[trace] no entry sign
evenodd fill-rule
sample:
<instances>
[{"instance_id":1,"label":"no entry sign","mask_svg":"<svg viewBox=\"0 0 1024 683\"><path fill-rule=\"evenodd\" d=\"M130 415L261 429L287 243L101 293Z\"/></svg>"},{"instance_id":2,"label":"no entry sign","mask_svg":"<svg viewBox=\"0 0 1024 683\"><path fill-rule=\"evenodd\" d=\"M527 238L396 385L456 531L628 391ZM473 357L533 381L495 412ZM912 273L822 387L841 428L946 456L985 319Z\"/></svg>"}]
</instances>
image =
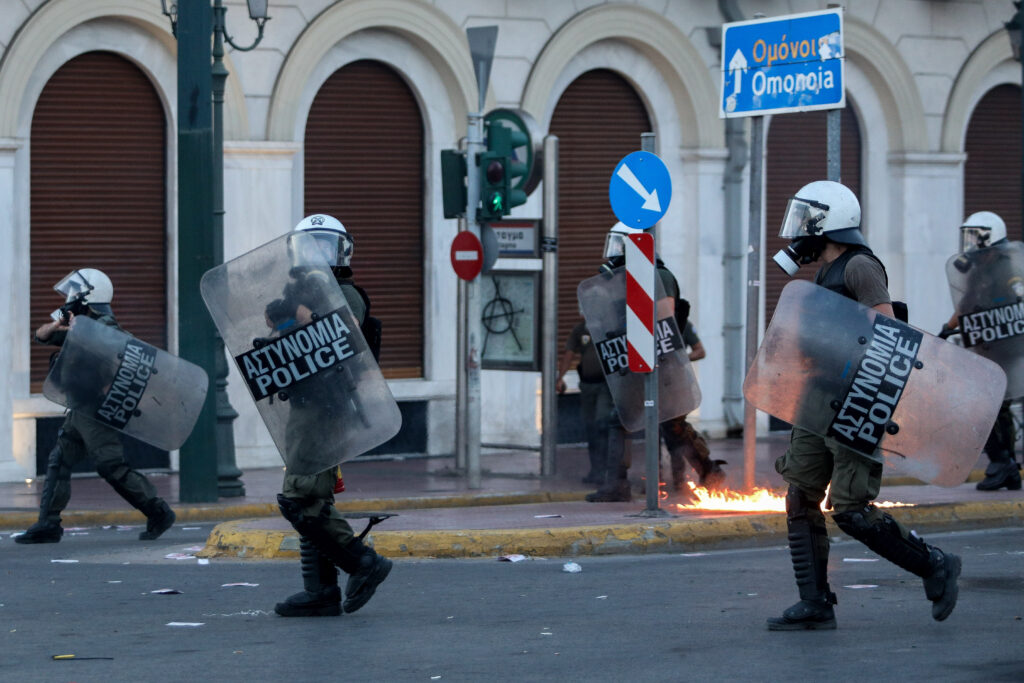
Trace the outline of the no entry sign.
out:
<instances>
[{"instance_id":1,"label":"no entry sign","mask_svg":"<svg viewBox=\"0 0 1024 683\"><path fill-rule=\"evenodd\" d=\"M483 262L483 249L480 241L472 231L467 230L458 233L451 246L451 262L456 275L463 280L470 281L477 277L482 270Z\"/></svg>"}]
</instances>

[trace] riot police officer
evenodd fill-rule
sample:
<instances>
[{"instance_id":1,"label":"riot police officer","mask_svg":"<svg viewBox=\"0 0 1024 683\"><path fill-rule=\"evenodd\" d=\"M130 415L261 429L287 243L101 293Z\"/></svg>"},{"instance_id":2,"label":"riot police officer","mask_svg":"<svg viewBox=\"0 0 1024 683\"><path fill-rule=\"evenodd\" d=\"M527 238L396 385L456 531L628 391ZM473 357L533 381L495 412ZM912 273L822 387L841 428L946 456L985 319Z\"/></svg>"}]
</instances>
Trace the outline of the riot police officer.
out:
<instances>
[{"instance_id":1,"label":"riot police officer","mask_svg":"<svg viewBox=\"0 0 1024 683\"><path fill-rule=\"evenodd\" d=\"M708 449L698 447L704 440L696 434L683 415L666 421L660 425L660 431L671 454L674 475L679 470L679 481L682 481L682 462L684 457L698 474L701 484L717 489L724 485L725 474L721 466L726 461L710 459ZM586 496L588 502L614 502L631 500L628 472L631 462L626 433L614 409L607 418L608 451L606 456L607 472L605 482L597 491ZM618 222L607 233L603 255L606 261L600 266L600 272L609 273L625 265L625 242L630 234L642 232ZM680 331L684 329L688 313L678 309L681 299L677 280L661 259L656 258L656 268L666 296L658 302L659 318L664 314L683 318Z\"/></svg>"},{"instance_id":2,"label":"riot police officer","mask_svg":"<svg viewBox=\"0 0 1024 683\"><path fill-rule=\"evenodd\" d=\"M334 506L334 494L340 490L340 471L337 466L315 474L303 475L287 473L278 500L281 512L300 535L300 553L304 590L275 605L275 612L282 616L333 616L358 610L373 596L378 585L385 580L392 568L392 561L378 554L354 535L351 527ZM366 293L353 282L351 264L353 240L340 221L328 215L311 215L299 222L294 228L315 238L301 241L319 250L328 263L349 307L363 329L371 348L380 340L367 325L370 301ZM279 332L291 325L310 322L310 310L316 309L318 271L306 274L300 266L292 269L293 282L287 287L283 297L267 306L267 324ZM291 398L292 408L287 429L289 458L298 458L306 443L318 443L316 439L306 441L302 435L327 428L317 408L317 397L296 395ZM342 604L336 566L349 575ZM298 262L309 262L309 258L299 258ZM367 419L353 414L352 419Z\"/></svg>"},{"instance_id":3,"label":"riot police officer","mask_svg":"<svg viewBox=\"0 0 1024 683\"><path fill-rule=\"evenodd\" d=\"M985 283L998 282L1005 287L1007 281L1020 280L1021 273L1017 272L1012 258L991 258L988 251L983 259L979 259L979 250L1008 246L1005 222L995 212L981 211L969 215L960 227L960 255L952 260L954 271L967 285L967 290L961 298L948 322L944 324L938 336L945 338L960 332L958 318L959 314L972 312L976 306L984 306L992 302L984 300L988 289ZM989 461L984 478L976 486L977 490L992 491L1005 487L1009 490L1020 490L1022 486L1020 470L1015 455L1015 438L1014 421L1010 408L1014 396L1010 396L1001 406L984 448ZM1009 348L1008 353L1013 354L1014 348ZM1018 300L1024 292L1017 294Z\"/></svg>"},{"instance_id":4,"label":"riot police officer","mask_svg":"<svg viewBox=\"0 0 1024 683\"><path fill-rule=\"evenodd\" d=\"M836 621L833 606L837 600L827 581L829 541L821 506L829 483L834 522L844 531L879 555L923 579L926 596L932 603L932 618L941 621L948 617L957 602L961 558L928 544L872 503L879 493L883 464L839 445L836 441L794 426L789 449L774 465L789 485L786 501L789 544L800 600L777 618L768 619L768 630L835 629ZM852 191L837 182L817 181L804 186L789 202L780 234L792 242L775 256L775 261L792 276L802 264L823 261L815 277L815 283L872 308L885 316L894 317L884 266L870 250L862 234L860 204Z\"/></svg>"},{"instance_id":5,"label":"riot police officer","mask_svg":"<svg viewBox=\"0 0 1024 683\"><path fill-rule=\"evenodd\" d=\"M70 410L58 433L57 443L48 456L47 472L41 496L39 518L26 532L15 538L15 542L24 544L60 542L63 532L60 515L71 497L70 475L73 465L87 453L95 459L97 472L131 505L147 516L147 529L139 534L139 540L154 540L172 526L175 520L175 513L163 499L157 496L154 486L143 474L130 467L125 458L121 438L115 429ZM113 295L113 286L108 276L98 269L85 268L72 271L56 285L55 289L66 297L65 305L52 314L53 320L40 326L35 334L35 341L60 347L64 344L71 322L76 315L86 316L106 325L120 329L110 305ZM75 374L88 373L90 368L74 361L68 369Z\"/></svg>"}]
</instances>

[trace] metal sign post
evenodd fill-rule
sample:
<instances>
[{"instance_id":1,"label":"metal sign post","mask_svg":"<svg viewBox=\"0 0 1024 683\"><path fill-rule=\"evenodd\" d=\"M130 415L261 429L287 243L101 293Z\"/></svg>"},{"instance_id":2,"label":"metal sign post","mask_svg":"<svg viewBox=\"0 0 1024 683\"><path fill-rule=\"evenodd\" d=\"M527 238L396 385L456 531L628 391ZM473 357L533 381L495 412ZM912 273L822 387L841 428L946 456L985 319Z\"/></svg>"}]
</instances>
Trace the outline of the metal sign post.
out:
<instances>
[{"instance_id":1,"label":"metal sign post","mask_svg":"<svg viewBox=\"0 0 1024 683\"><path fill-rule=\"evenodd\" d=\"M759 332L761 254L764 174L763 160L764 138L764 115L829 109L828 118L828 178L839 180L839 112L845 105L845 56L842 7L822 11L730 23L722 26L721 81L719 116L723 118L751 117L750 187L747 266L746 367L749 372L757 351ZM748 491L754 489L756 466L756 410L748 400L744 405L744 486Z\"/></svg>"},{"instance_id":2,"label":"metal sign post","mask_svg":"<svg viewBox=\"0 0 1024 683\"><path fill-rule=\"evenodd\" d=\"M654 227L667 210L671 197L671 178L663 162L654 154L655 136L651 132L642 135L642 151L632 153L621 160L614 171L609 186L609 201L616 216L625 226L646 230ZM660 516L668 514L658 509L660 442L658 391L659 383L657 362L653 362L650 372L645 377L644 389L646 492L646 509L641 513L645 516ZM653 304L651 328L653 330L657 316L657 302ZM651 253L656 254L656 236L651 230Z\"/></svg>"},{"instance_id":3,"label":"metal sign post","mask_svg":"<svg viewBox=\"0 0 1024 683\"><path fill-rule=\"evenodd\" d=\"M465 355L460 361L466 368L466 433L465 442L468 489L481 489L480 445L481 441L481 379L480 370L482 339L480 288L479 280L474 279L466 283L466 336ZM496 26L466 29L478 87L478 111L468 114L467 151L467 197L466 220L467 229L479 239L481 231L477 221L477 210L480 194L480 183L477 164L478 155L483 151L483 110L498 30Z\"/></svg>"},{"instance_id":4,"label":"metal sign post","mask_svg":"<svg viewBox=\"0 0 1024 683\"><path fill-rule=\"evenodd\" d=\"M542 423L541 446L541 476L551 476L556 473L556 455L558 430L556 385L558 352L557 343L558 300L557 292L558 272L557 257L558 235L558 136L549 135L544 138L543 153L543 170L544 186L543 190L542 253L543 283L542 299L543 305L542 336Z\"/></svg>"}]
</instances>

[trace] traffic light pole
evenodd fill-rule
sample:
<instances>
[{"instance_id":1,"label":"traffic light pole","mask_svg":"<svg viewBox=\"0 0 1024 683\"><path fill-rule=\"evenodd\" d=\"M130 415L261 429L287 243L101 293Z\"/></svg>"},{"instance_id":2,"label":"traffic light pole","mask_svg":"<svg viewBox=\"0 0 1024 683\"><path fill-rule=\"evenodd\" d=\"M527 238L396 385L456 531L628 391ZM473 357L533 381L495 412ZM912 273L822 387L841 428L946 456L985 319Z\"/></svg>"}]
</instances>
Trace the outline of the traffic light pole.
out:
<instances>
[{"instance_id":1,"label":"traffic light pole","mask_svg":"<svg viewBox=\"0 0 1024 683\"><path fill-rule=\"evenodd\" d=\"M481 489L481 380L482 330L480 280L479 276L466 283L466 332L465 355L459 360L464 365L466 386L465 449L467 484L469 489ZM467 197L466 220L467 229L471 231L479 238L482 234L477 221L477 208L480 196L480 179L476 160L484 149L483 138L483 114L478 111L468 115L467 156Z\"/></svg>"}]
</instances>

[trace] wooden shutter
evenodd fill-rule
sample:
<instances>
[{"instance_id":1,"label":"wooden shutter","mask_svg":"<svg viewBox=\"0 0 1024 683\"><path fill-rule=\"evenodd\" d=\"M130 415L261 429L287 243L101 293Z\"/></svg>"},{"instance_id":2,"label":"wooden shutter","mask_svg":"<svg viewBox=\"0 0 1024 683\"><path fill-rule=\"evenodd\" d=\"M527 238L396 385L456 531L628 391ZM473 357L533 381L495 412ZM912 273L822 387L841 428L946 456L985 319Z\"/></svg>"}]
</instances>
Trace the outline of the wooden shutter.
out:
<instances>
[{"instance_id":1,"label":"wooden shutter","mask_svg":"<svg viewBox=\"0 0 1024 683\"><path fill-rule=\"evenodd\" d=\"M372 302L371 314L383 321L383 340L380 364L386 378L423 377L423 166L424 135L421 114L413 93L397 73L382 63L365 60L351 63L335 72L322 86L311 107L305 130L305 214L322 213L334 216L344 224L354 240L353 268L356 282L367 290Z\"/></svg>"},{"instance_id":2,"label":"wooden shutter","mask_svg":"<svg viewBox=\"0 0 1024 683\"><path fill-rule=\"evenodd\" d=\"M1022 240L1021 215L1021 157L1022 153L1021 120L1021 88L1016 85L1000 85L984 95L973 112L967 130L965 145L967 156L964 175L964 217L976 212L985 210L997 213L1006 222L1009 240ZM960 223L962 217L951 217L951 224L941 229L954 230Z\"/></svg>"},{"instance_id":3,"label":"wooden shutter","mask_svg":"<svg viewBox=\"0 0 1024 683\"><path fill-rule=\"evenodd\" d=\"M166 124L162 105L150 81L132 62L109 52L89 52L66 62L46 84L36 105L31 128L31 195L30 326L32 331L49 320L49 314L63 302L52 286L75 267L95 267L107 273L114 285L113 309L122 327L151 344L166 348L166 287L165 170ZM31 344L31 391L39 392L54 348Z\"/></svg>"},{"instance_id":4,"label":"wooden shutter","mask_svg":"<svg viewBox=\"0 0 1024 683\"><path fill-rule=\"evenodd\" d=\"M608 200L609 181L616 164L627 154L640 149L642 133L651 131L651 125L642 101L629 83L613 71L598 69L581 74L563 93L553 113L549 132L559 137L559 199L558 344L563 346L573 326L580 320L576 286L583 280L596 274L601 263L605 238L610 228L617 222Z\"/></svg>"},{"instance_id":5,"label":"wooden shutter","mask_svg":"<svg viewBox=\"0 0 1024 683\"><path fill-rule=\"evenodd\" d=\"M766 239L765 254L765 320L770 321L782 289L791 279L771 258L790 241L777 237L789 199L803 186L813 181L827 179L827 114L824 110L773 116L769 126L765 160L765 221ZM858 122L853 109L849 106L841 111L841 180L860 200L861 176L861 142ZM820 263L801 266L795 278L812 281Z\"/></svg>"}]
</instances>

